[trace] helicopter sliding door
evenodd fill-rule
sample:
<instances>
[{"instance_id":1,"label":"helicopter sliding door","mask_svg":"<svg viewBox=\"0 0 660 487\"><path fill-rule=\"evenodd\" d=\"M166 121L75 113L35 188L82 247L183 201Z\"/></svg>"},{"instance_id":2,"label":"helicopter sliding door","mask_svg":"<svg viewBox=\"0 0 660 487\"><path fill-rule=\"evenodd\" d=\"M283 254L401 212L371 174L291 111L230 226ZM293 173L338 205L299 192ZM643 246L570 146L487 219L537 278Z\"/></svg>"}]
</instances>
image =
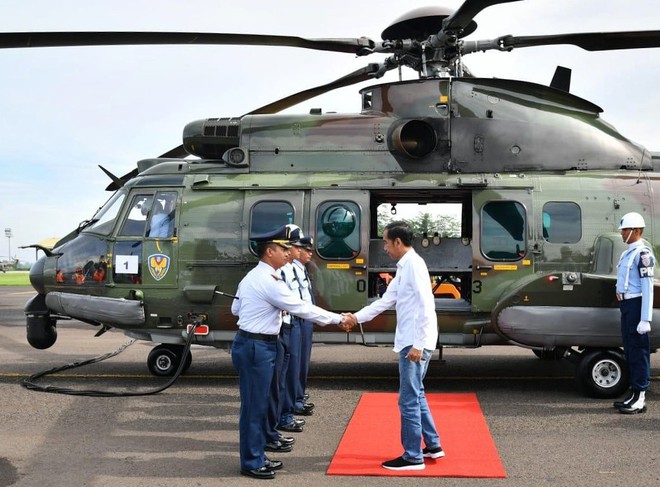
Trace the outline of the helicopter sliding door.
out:
<instances>
[{"instance_id":1,"label":"helicopter sliding door","mask_svg":"<svg viewBox=\"0 0 660 487\"><path fill-rule=\"evenodd\" d=\"M312 278L318 305L336 311L355 311L367 304L367 273L369 241L369 192L360 190L332 190L312 190L310 216L311 227L315 242L315 257L312 263Z\"/></svg>"}]
</instances>

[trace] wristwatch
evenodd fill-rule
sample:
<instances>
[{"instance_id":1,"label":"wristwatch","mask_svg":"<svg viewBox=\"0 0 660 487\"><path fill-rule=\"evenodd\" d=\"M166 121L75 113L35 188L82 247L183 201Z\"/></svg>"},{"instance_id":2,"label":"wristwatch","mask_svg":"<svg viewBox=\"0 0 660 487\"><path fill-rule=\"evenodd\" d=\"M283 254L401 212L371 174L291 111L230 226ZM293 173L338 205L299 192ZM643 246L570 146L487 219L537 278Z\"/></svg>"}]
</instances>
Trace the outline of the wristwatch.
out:
<instances>
[{"instance_id":1,"label":"wristwatch","mask_svg":"<svg viewBox=\"0 0 660 487\"><path fill-rule=\"evenodd\" d=\"M341 315L340 320L340 322L338 323L342 324L346 322L346 317L345 315Z\"/></svg>"}]
</instances>

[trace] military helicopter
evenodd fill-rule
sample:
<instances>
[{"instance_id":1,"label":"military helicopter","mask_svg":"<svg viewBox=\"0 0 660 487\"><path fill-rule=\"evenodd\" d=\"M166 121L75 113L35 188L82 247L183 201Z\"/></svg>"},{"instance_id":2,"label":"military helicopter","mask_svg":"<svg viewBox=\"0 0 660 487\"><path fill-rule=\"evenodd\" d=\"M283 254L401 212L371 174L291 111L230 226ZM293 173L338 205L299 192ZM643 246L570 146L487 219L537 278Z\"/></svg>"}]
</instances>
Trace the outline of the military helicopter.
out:
<instances>
[{"instance_id":1,"label":"military helicopter","mask_svg":"<svg viewBox=\"0 0 660 487\"><path fill-rule=\"evenodd\" d=\"M602 108L570 93L570 70L558 68L549 86L524 81L473 77L463 62L464 56L476 52L571 43L589 51L660 47L660 31L560 34L467 41L477 28L474 16L491 6L520 0L467 0L455 11L435 6L405 13L382 32L382 42L369 39L308 39L286 36L241 34L118 32L0 33L0 48L94 45L195 43L208 44L276 45L385 58L328 83L292 95L244 114L193 121L183 129L183 144L158 157L139 161L136 169L120 178L107 171L113 195L94 216L62 239L31 268L30 280L37 293L25 306L28 343L45 350L56 342L58 321L73 318L100 328L97 335L113 327L129 336L161 344L149 353L148 368L156 375L171 375L180 363L185 341L195 323L195 343L224 348L232 340L237 327L229 310L232 291L257 260L248 237L293 222L315 237L316 256L312 272L318 305L337 311L355 310L378 297L383 275L394 274L395 266L384 253L379 232L379 214L411 206L451 205L459 208L460 232L448 236L439 231L421 235L415 247L429 267L430 279L453 290L436 298L440 332L438 345L470 347L510 344L532 349L540 357L565 357L577 363L576 375L588 394L600 397L619 396L627 386L614 287L617 260L624 247L617 228L620 217L631 210L641 213L647 222L645 238L660 243L657 194L660 189L659 156L629 140L601 118ZM381 77L387 71L407 68L420 74L416 80L376 84L362 89L360 113L276 114L288 107L334 89ZM395 319L389 313L349 333L318 328L313 336L316 342L380 344L392 343ZM660 298L657 291L654 316L660 321ZM653 331L652 348L658 348L660 337Z\"/></svg>"},{"instance_id":2,"label":"military helicopter","mask_svg":"<svg viewBox=\"0 0 660 487\"><path fill-rule=\"evenodd\" d=\"M1 272L5 273L9 270L15 270L19 262L19 259L15 258L11 259L7 260L7 259L0 260L0 270Z\"/></svg>"}]
</instances>

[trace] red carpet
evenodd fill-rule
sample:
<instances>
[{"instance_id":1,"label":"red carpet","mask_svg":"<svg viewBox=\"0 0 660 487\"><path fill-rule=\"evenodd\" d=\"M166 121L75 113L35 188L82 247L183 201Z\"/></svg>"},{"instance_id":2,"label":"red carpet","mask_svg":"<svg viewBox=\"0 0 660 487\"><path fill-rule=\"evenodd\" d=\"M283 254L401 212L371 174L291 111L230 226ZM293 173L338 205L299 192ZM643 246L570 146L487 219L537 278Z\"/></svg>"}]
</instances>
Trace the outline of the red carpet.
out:
<instances>
[{"instance_id":1,"label":"red carpet","mask_svg":"<svg viewBox=\"0 0 660 487\"><path fill-rule=\"evenodd\" d=\"M400 456L403 452L400 440L400 419L396 393L364 393L360 400L327 471L328 475L454 477L482 477L505 478L506 474L475 394L469 393L457 393L447 394L435 393L427 394L427 399L437 427L446 456L437 460L425 459L426 469L418 471L391 471L382 467L381 462Z\"/></svg>"}]
</instances>

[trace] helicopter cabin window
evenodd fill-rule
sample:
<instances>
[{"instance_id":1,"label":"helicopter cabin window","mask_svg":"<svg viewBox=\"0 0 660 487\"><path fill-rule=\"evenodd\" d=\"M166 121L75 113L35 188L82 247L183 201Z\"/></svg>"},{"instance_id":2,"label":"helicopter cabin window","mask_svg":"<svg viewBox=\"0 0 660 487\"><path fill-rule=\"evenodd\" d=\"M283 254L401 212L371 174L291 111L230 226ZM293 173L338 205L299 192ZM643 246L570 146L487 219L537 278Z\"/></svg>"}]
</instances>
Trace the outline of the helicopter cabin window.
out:
<instances>
[{"instance_id":1,"label":"helicopter cabin window","mask_svg":"<svg viewBox=\"0 0 660 487\"><path fill-rule=\"evenodd\" d=\"M177 192L158 192L155 197L151 208L149 229L146 237L155 238L170 238L174 236L174 227L176 206Z\"/></svg>"},{"instance_id":2,"label":"helicopter cabin window","mask_svg":"<svg viewBox=\"0 0 660 487\"><path fill-rule=\"evenodd\" d=\"M111 233L114 227L117 216L118 215L125 197L126 196L124 192L116 192L94 216L87 227L85 227L83 231L87 232L88 231L105 235L107 235Z\"/></svg>"},{"instance_id":3,"label":"helicopter cabin window","mask_svg":"<svg viewBox=\"0 0 660 487\"><path fill-rule=\"evenodd\" d=\"M317 212L317 252L322 258L332 260L347 260L355 258L360 252L360 212L357 204L350 202L331 201L319 205Z\"/></svg>"},{"instance_id":4,"label":"helicopter cabin window","mask_svg":"<svg viewBox=\"0 0 660 487\"><path fill-rule=\"evenodd\" d=\"M267 233L275 230L282 225L293 223L294 217L294 209L290 202L282 201L262 201L254 205L251 211L251 216L250 235L258 235ZM256 244L250 241L250 248L252 253L256 254Z\"/></svg>"},{"instance_id":5,"label":"helicopter cabin window","mask_svg":"<svg viewBox=\"0 0 660 487\"><path fill-rule=\"evenodd\" d=\"M544 239L550 243L570 244L578 242L581 238L581 209L575 202L549 202L543 205L542 217L543 235Z\"/></svg>"},{"instance_id":6,"label":"helicopter cabin window","mask_svg":"<svg viewBox=\"0 0 660 487\"><path fill-rule=\"evenodd\" d=\"M491 260L498 261L512 261L521 259L525 255L526 249L525 233L526 227L526 214L523 205L514 201L492 201L483 206L481 218L481 250L484 256Z\"/></svg>"}]
</instances>

